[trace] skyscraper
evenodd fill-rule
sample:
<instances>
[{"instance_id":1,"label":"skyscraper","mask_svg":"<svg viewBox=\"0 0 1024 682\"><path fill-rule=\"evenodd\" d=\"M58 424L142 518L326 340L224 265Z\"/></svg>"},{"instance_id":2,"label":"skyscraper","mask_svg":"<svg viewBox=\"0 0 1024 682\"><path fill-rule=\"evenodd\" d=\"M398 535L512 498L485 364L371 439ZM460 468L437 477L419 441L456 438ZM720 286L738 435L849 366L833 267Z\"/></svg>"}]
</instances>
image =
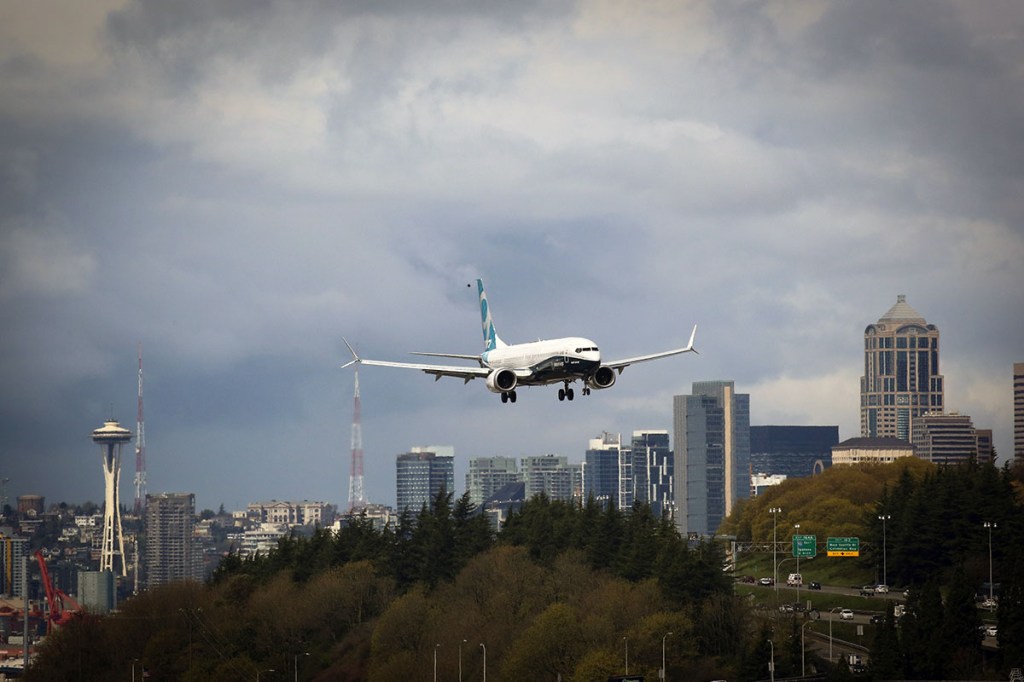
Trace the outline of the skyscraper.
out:
<instances>
[{"instance_id":1,"label":"skyscraper","mask_svg":"<svg viewBox=\"0 0 1024 682\"><path fill-rule=\"evenodd\" d=\"M588 448L585 453L583 467L583 495L584 501L591 499L602 505L611 504L619 508L619 489L621 438L620 434L611 434L605 431L601 436L590 440Z\"/></svg>"},{"instance_id":2,"label":"skyscraper","mask_svg":"<svg viewBox=\"0 0 1024 682\"><path fill-rule=\"evenodd\" d=\"M944 408L944 382L939 370L939 331L906 302L905 296L901 294L894 305L874 324L867 325L864 335L864 350L865 356L864 375L861 380L861 435L865 437L893 437L907 440L911 438L914 418L928 412L942 412Z\"/></svg>"},{"instance_id":3,"label":"skyscraper","mask_svg":"<svg viewBox=\"0 0 1024 682\"><path fill-rule=\"evenodd\" d=\"M637 488L637 500L649 504L655 516L661 517L666 514L674 518L674 458L670 446L668 430L633 431L631 449L634 465L634 478Z\"/></svg>"},{"instance_id":4,"label":"skyscraper","mask_svg":"<svg viewBox=\"0 0 1024 682\"><path fill-rule=\"evenodd\" d=\"M749 411L749 394L736 394L733 381L693 382L692 394L674 396L674 452L679 463L676 467L676 523L681 533L704 535L715 533L723 518L730 513L737 500L749 497L750 480L749 473L750 438Z\"/></svg>"},{"instance_id":5,"label":"skyscraper","mask_svg":"<svg viewBox=\"0 0 1024 682\"><path fill-rule=\"evenodd\" d=\"M181 580L196 580L201 578L201 558L196 551L195 538L195 496L190 493L163 493L159 494L148 494L146 498L145 515L147 542L145 555L146 563L147 586L151 587Z\"/></svg>"},{"instance_id":6,"label":"skyscraper","mask_svg":"<svg viewBox=\"0 0 1024 682\"><path fill-rule=\"evenodd\" d=\"M396 456L396 506L399 514L407 510L414 515L419 513L423 507L432 508L433 501L442 489L450 493L454 493L454 457L450 455L440 455L430 451L421 450L414 452L406 453Z\"/></svg>"}]
</instances>

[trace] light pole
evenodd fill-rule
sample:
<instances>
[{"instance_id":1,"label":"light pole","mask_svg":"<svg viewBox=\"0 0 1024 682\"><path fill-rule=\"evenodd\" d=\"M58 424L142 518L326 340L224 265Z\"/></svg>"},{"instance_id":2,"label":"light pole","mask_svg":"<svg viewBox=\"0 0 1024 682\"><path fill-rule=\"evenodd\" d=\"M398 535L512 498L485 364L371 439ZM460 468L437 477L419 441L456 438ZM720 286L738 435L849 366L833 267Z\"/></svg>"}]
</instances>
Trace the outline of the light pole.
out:
<instances>
[{"instance_id":1,"label":"light pole","mask_svg":"<svg viewBox=\"0 0 1024 682\"><path fill-rule=\"evenodd\" d=\"M434 682L437 682L437 650L440 644L435 644L433 652L433 678Z\"/></svg>"},{"instance_id":2,"label":"light pole","mask_svg":"<svg viewBox=\"0 0 1024 682\"><path fill-rule=\"evenodd\" d=\"M672 635L672 632L668 632L667 634L663 636L662 647L662 658L661 677L662 681L667 679L666 659L665 652L665 644L667 637Z\"/></svg>"},{"instance_id":3,"label":"light pole","mask_svg":"<svg viewBox=\"0 0 1024 682\"><path fill-rule=\"evenodd\" d=\"M293 661L294 673L294 678L295 682L299 681L298 680L298 676L297 672L298 670L297 665L297 661L300 655L301 654L296 654ZM310 656L310 652L304 652L301 656Z\"/></svg>"},{"instance_id":4,"label":"light pole","mask_svg":"<svg viewBox=\"0 0 1024 682\"><path fill-rule=\"evenodd\" d=\"M805 666L805 636L804 628L813 623L814 621L809 620L801 626L801 677L806 677Z\"/></svg>"},{"instance_id":5,"label":"light pole","mask_svg":"<svg viewBox=\"0 0 1024 682\"><path fill-rule=\"evenodd\" d=\"M629 675L628 670L628 640L626 637L622 637L625 644L625 675L627 676Z\"/></svg>"},{"instance_id":6,"label":"light pole","mask_svg":"<svg viewBox=\"0 0 1024 682\"><path fill-rule=\"evenodd\" d=\"M994 600L993 568L992 567L992 530L997 527L997 523L985 521L983 525L988 531L988 537L989 545L988 549L989 553L989 598L990 608Z\"/></svg>"},{"instance_id":7,"label":"light pole","mask_svg":"<svg viewBox=\"0 0 1024 682\"><path fill-rule=\"evenodd\" d=\"M133 659L132 664L132 682L135 682L135 666L139 659L135 658L137 659Z\"/></svg>"},{"instance_id":8,"label":"light pole","mask_svg":"<svg viewBox=\"0 0 1024 682\"><path fill-rule=\"evenodd\" d=\"M458 647L459 669L459 682L462 682L462 651L461 646L463 643L467 643L467 639L463 639L459 642Z\"/></svg>"},{"instance_id":9,"label":"light pole","mask_svg":"<svg viewBox=\"0 0 1024 682\"><path fill-rule=\"evenodd\" d=\"M770 646L770 650L771 654L769 665L770 677L771 682L774 682L774 648L773 641L769 639L768 642Z\"/></svg>"},{"instance_id":10,"label":"light pole","mask_svg":"<svg viewBox=\"0 0 1024 682\"><path fill-rule=\"evenodd\" d=\"M891 515L887 514L877 516L879 520L882 521L883 531L883 578L882 585L888 585L887 576L887 562L886 539L886 521L891 519Z\"/></svg>"},{"instance_id":11,"label":"light pole","mask_svg":"<svg viewBox=\"0 0 1024 682\"><path fill-rule=\"evenodd\" d=\"M480 646L483 650L483 682L486 682L487 665L486 658L486 647L484 643L480 643Z\"/></svg>"},{"instance_id":12,"label":"light pole","mask_svg":"<svg viewBox=\"0 0 1024 682\"><path fill-rule=\"evenodd\" d=\"M264 669L266 670L258 671L257 674L257 682L259 682L260 677L262 673L267 672L275 672L275 669Z\"/></svg>"},{"instance_id":13,"label":"light pole","mask_svg":"<svg viewBox=\"0 0 1024 682\"><path fill-rule=\"evenodd\" d=\"M829 610L829 660L831 663L833 656L833 649L832 624L833 620L832 616L833 612L841 608L842 607L834 607Z\"/></svg>"},{"instance_id":14,"label":"light pole","mask_svg":"<svg viewBox=\"0 0 1024 682\"><path fill-rule=\"evenodd\" d=\"M800 588L802 581L802 575L800 572L800 555L798 551L796 554L796 565L797 569L796 574L801 577L796 583L796 603L799 604L800 602ZM794 528L797 534L799 534L800 524L794 524Z\"/></svg>"},{"instance_id":15,"label":"light pole","mask_svg":"<svg viewBox=\"0 0 1024 682\"><path fill-rule=\"evenodd\" d=\"M777 515L782 511L782 507L772 507L768 511L773 514L773 556L774 578L774 585L777 597L778 589L777 553Z\"/></svg>"}]
</instances>

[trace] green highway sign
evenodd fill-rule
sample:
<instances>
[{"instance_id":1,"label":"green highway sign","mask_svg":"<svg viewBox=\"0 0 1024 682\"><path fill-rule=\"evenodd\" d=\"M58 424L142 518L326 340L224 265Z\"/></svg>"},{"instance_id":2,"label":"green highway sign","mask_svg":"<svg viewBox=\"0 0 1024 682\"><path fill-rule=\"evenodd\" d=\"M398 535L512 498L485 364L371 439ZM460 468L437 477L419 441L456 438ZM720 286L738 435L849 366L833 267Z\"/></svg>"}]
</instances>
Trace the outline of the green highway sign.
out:
<instances>
[{"instance_id":1,"label":"green highway sign","mask_svg":"<svg viewBox=\"0 0 1024 682\"><path fill-rule=\"evenodd\" d=\"M792 541L792 551L794 557L805 558L816 556L816 536L812 535L794 535Z\"/></svg>"},{"instance_id":2,"label":"green highway sign","mask_svg":"<svg viewBox=\"0 0 1024 682\"><path fill-rule=\"evenodd\" d=\"M838 557L851 556L855 557L859 556L859 537L829 537L827 540L827 556L832 557Z\"/></svg>"}]
</instances>

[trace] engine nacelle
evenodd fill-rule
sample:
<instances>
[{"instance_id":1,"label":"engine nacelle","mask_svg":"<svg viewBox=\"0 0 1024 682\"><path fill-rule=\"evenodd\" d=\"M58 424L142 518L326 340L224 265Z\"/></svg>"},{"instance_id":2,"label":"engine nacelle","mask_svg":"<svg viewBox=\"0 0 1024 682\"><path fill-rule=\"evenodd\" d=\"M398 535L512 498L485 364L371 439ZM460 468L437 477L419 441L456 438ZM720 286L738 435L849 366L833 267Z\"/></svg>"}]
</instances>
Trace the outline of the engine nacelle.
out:
<instances>
[{"instance_id":1,"label":"engine nacelle","mask_svg":"<svg viewBox=\"0 0 1024 682\"><path fill-rule=\"evenodd\" d=\"M616 381L616 371L610 368L602 365L591 375L587 378L586 383L589 388L605 389L614 385Z\"/></svg>"},{"instance_id":2,"label":"engine nacelle","mask_svg":"<svg viewBox=\"0 0 1024 682\"><path fill-rule=\"evenodd\" d=\"M491 372L486 379L487 388L492 392L497 393L505 393L514 390L517 384L517 377L513 370L509 369L498 369Z\"/></svg>"}]
</instances>

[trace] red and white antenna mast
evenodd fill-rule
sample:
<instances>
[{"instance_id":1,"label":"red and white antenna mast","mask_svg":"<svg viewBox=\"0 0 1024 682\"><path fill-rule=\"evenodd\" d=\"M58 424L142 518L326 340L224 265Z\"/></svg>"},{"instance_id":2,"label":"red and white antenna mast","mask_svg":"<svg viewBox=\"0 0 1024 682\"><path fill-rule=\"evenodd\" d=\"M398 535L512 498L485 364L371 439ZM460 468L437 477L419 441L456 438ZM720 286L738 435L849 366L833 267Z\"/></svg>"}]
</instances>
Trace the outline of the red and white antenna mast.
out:
<instances>
[{"instance_id":1,"label":"red and white antenna mast","mask_svg":"<svg viewBox=\"0 0 1024 682\"><path fill-rule=\"evenodd\" d=\"M143 378L142 345L139 341L138 346L138 391L137 414L136 446L135 450L136 458L136 469L134 479L135 489L134 512L137 516L142 513L145 503L145 498L147 493L146 478L145 445L143 408Z\"/></svg>"},{"instance_id":2,"label":"red and white antenna mast","mask_svg":"<svg viewBox=\"0 0 1024 682\"><path fill-rule=\"evenodd\" d=\"M363 476L363 453L361 429L361 408L358 375L358 369L355 373L354 404L354 410L351 439L351 462L348 497L350 512L357 511L366 506Z\"/></svg>"}]
</instances>

